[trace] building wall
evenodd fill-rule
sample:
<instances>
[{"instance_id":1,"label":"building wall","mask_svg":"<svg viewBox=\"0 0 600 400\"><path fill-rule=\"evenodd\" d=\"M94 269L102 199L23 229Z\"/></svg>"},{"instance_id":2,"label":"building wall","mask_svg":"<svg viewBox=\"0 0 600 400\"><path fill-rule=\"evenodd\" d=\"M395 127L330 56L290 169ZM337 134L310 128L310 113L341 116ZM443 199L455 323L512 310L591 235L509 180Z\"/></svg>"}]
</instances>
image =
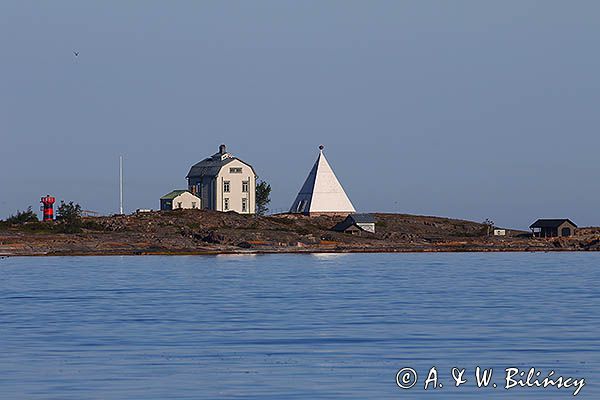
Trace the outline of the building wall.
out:
<instances>
[{"instance_id":1,"label":"building wall","mask_svg":"<svg viewBox=\"0 0 600 400\"><path fill-rule=\"evenodd\" d=\"M354 235L360 235L362 231L355 225L352 225L350 226L344 230L344 233L348 233Z\"/></svg>"},{"instance_id":2,"label":"building wall","mask_svg":"<svg viewBox=\"0 0 600 400\"><path fill-rule=\"evenodd\" d=\"M576 227L568 222L566 221L557 228L541 228L539 232L534 232L534 236L543 238L558 237L563 237L562 232L563 228L569 228L571 232L570 231L570 236L573 236L575 233Z\"/></svg>"},{"instance_id":3,"label":"building wall","mask_svg":"<svg viewBox=\"0 0 600 400\"><path fill-rule=\"evenodd\" d=\"M191 194L192 193L185 192L176 197L172 200L170 205L172 210L180 208L183 209L202 209L201 199ZM163 204L164 204L165 209L169 209L166 201L161 199L161 209L163 209Z\"/></svg>"},{"instance_id":4,"label":"building wall","mask_svg":"<svg viewBox=\"0 0 600 400\"><path fill-rule=\"evenodd\" d=\"M563 228L570 228L571 232L570 236L574 235L575 231L576 228L571 224L569 222L565 221L564 223L560 225L557 232L559 237L561 237Z\"/></svg>"},{"instance_id":5,"label":"building wall","mask_svg":"<svg viewBox=\"0 0 600 400\"><path fill-rule=\"evenodd\" d=\"M363 229L364 230L373 233L375 233L375 224L373 223L357 223L356 225Z\"/></svg>"},{"instance_id":6,"label":"building wall","mask_svg":"<svg viewBox=\"0 0 600 400\"><path fill-rule=\"evenodd\" d=\"M256 179L254 172L250 166L238 160L234 160L221 168L219 174L215 177L189 178L189 190L196 193L202 200L203 209L210 209L218 211L235 211L242 214L254 214L256 207L255 201L256 189ZM242 192L242 182L248 181L248 192ZM246 210L243 212L242 199L246 199ZM225 192L225 182L229 181L229 192ZM232 168L242 170L239 173L230 171ZM225 199L228 199L228 210L225 209Z\"/></svg>"},{"instance_id":7,"label":"building wall","mask_svg":"<svg viewBox=\"0 0 600 400\"><path fill-rule=\"evenodd\" d=\"M256 178L251 167L238 160L234 160L221 168L215 183L216 189L215 198L216 202L214 209L218 211L235 211L242 214L254 214L256 207L255 200L256 182ZM244 181L248 182L248 192L242 192L242 186ZM225 192L225 182L229 182L229 192ZM243 211L242 203L245 198L246 206L246 210ZM232 172L232 169L241 169L241 172ZM228 199L228 208L225 207L226 199Z\"/></svg>"},{"instance_id":8,"label":"building wall","mask_svg":"<svg viewBox=\"0 0 600 400\"><path fill-rule=\"evenodd\" d=\"M194 194L201 199L202 207L204 209L214 209L214 177L204 177L200 178L190 178L188 184L188 190Z\"/></svg>"},{"instance_id":9,"label":"building wall","mask_svg":"<svg viewBox=\"0 0 600 400\"><path fill-rule=\"evenodd\" d=\"M160 199L160 210L171 210L172 208L172 200L168 199Z\"/></svg>"}]
</instances>

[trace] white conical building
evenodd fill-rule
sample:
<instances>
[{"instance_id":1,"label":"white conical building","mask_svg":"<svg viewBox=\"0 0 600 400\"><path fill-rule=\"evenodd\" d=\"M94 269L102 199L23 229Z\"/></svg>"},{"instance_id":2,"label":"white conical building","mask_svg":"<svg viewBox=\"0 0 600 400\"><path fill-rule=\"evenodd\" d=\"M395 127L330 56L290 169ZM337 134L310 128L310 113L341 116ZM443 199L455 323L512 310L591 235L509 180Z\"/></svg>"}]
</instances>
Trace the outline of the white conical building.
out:
<instances>
[{"instance_id":1,"label":"white conical building","mask_svg":"<svg viewBox=\"0 0 600 400\"><path fill-rule=\"evenodd\" d=\"M343 214L354 213L355 209L338 180L323 153L323 146L319 146L320 151L317 159L295 200L290 210L291 213L313 214Z\"/></svg>"}]
</instances>

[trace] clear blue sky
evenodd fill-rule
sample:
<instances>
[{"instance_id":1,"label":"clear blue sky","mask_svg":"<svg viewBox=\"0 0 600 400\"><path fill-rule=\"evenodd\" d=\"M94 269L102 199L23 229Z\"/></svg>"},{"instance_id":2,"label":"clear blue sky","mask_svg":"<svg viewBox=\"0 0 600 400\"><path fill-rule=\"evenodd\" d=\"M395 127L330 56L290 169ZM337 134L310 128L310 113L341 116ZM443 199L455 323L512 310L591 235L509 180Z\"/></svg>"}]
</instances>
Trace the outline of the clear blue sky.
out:
<instances>
[{"instance_id":1,"label":"clear blue sky","mask_svg":"<svg viewBox=\"0 0 600 400\"><path fill-rule=\"evenodd\" d=\"M288 209L316 157L318 144L324 144L326 155L358 210L415 213L481 220L489 216L502 226L527 227L536 217L569 217L581 225L599 225L600 72L600 3L596 1L280 1L3 1L0 7L0 218L31 205L37 210L40 196L47 194L81 203L84 208L110 214L118 209L118 155L126 158L126 210L158 207L158 197L175 188L183 188L190 165L215 152L220 143L226 143L231 152L254 165L259 175L273 185L272 209Z\"/></svg>"}]
</instances>

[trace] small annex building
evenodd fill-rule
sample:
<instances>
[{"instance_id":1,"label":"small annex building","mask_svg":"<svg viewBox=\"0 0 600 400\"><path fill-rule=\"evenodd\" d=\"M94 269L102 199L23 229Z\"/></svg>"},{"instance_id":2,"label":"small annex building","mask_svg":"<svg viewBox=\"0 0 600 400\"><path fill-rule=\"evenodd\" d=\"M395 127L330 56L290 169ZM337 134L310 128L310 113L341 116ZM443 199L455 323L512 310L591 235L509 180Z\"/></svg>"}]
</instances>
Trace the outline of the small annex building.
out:
<instances>
[{"instance_id":1,"label":"small annex building","mask_svg":"<svg viewBox=\"0 0 600 400\"><path fill-rule=\"evenodd\" d=\"M323 153L323 148L322 144L319 148L319 154L315 162L290 209L290 213L310 215L344 215L350 213L355 213L355 209L325 157Z\"/></svg>"},{"instance_id":2,"label":"small annex building","mask_svg":"<svg viewBox=\"0 0 600 400\"><path fill-rule=\"evenodd\" d=\"M360 235L363 231L371 233L375 233L375 217L371 214L359 213L348 215L343 221L335 225L332 229L335 231L347 233Z\"/></svg>"},{"instance_id":3,"label":"small annex building","mask_svg":"<svg viewBox=\"0 0 600 400\"><path fill-rule=\"evenodd\" d=\"M543 238L552 237L566 237L574 235L577 225L568 219L539 219L531 225L530 228L534 237L539 237Z\"/></svg>"},{"instance_id":4,"label":"small annex building","mask_svg":"<svg viewBox=\"0 0 600 400\"><path fill-rule=\"evenodd\" d=\"M201 209L201 199L193 194L187 190L174 190L160 198L160 210L192 209Z\"/></svg>"}]
</instances>

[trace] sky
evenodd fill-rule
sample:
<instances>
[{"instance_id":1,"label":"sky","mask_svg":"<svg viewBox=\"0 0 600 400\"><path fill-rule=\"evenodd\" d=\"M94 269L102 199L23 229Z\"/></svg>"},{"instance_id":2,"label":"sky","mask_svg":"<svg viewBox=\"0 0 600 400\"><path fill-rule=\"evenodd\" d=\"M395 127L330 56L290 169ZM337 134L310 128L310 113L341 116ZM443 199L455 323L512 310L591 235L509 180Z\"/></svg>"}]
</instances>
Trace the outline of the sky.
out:
<instances>
[{"instance_id":1,"label":"sky","mask_svg":"<svg viewBox=\"0 0 600 400\"><path fill-rule=\"evenodd\" d=\"M174 189L187 187L185 177L191 165L216 152L222 142L232 154L252 164L260 177L272 185L272 211L288 210L323 145L329 161L357 210L444 216L479 221L489 217L502 227L525 228L537 218L570 218L581 226L600 225L600 186L598 182L600 138L600 51L600 2L592 1L312 1L51 1L3 0L0 4L0 219L31 205L37 211L40 197L49 194L104 214L118 212L118 157L125 156L125 211L159 207L159 197Z\"/></svg>"}]
</instances>

